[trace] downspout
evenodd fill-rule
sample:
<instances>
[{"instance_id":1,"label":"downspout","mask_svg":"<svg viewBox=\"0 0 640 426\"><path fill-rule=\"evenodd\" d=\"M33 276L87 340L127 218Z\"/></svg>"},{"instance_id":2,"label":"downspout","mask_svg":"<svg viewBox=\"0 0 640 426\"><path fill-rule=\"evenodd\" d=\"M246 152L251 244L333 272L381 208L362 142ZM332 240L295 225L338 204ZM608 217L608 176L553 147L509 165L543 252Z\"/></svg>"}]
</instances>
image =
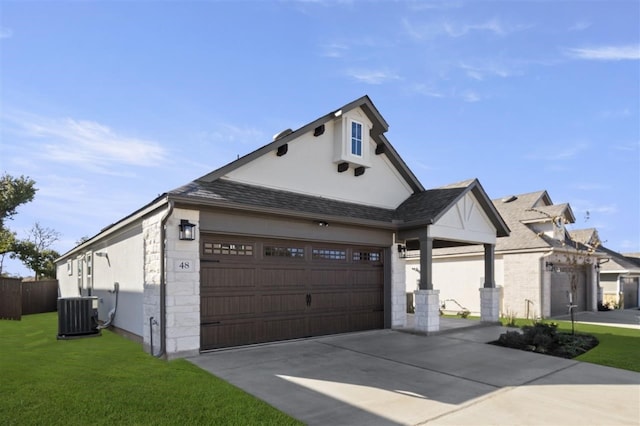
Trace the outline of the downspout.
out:
<instances>
[{"instance_id":1,"label":"downspout","mask_svg":"<svg viewBox=\"0 0 640 426\"><path fill-rule=\"evenodd\" d=\"M166 349L166 329L165 325L166 309L166 293L165 262L166 240L166 223L174 210L174 201L170 200L168 202L168 209L161 219L160 236L161 245L160 246L160 256L161 260L160 265L160 352L155 356L159 358L165 355Z\"/></svg>"}]
</instances>

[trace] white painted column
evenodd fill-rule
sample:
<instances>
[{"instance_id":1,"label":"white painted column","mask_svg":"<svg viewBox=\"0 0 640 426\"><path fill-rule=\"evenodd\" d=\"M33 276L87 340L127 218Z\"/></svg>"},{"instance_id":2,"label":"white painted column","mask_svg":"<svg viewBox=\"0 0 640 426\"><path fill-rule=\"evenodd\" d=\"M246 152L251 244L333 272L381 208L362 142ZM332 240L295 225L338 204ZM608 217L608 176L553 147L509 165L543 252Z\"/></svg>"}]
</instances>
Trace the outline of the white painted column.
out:
<instances>
[{"instance_id":1,"label":"white painted column","mask_svg":"<svg viewBox=\"0 0 640 426\"><path fill-rule=\"evenodd\" d=\"M416 330L429 333L439 331L440 317L439 311L440 307L439 300L439 290L418 290L414 292L415 304L415 328Z\"/></svg>"}]
</instances>

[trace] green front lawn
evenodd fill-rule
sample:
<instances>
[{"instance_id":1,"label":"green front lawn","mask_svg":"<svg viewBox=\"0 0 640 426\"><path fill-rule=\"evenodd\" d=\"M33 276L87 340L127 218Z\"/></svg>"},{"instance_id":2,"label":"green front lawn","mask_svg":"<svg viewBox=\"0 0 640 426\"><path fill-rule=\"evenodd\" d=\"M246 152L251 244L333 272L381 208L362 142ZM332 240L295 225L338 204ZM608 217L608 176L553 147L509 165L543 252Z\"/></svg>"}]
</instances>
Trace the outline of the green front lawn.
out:
<instances>
[{"instance_id":1,"label":"green front lawn","mask_svg":"<svg viewBox=\"0 0 640 426\"><path fill-rule=\"evenodd\" d=\"M136 424L141 425L184 424L283 424L300 424L290 417L222 380L215 377L184 360L165 361L154 358L143 352L140 345L106 330L101 331L103 336L70 340L57 340L57 313L23 316L21 321L0 320L0 425L53 424Z\"/></svg>"},{"instance_id":2,"label":"green front lawn","mask_svg":"<svg viewBox=\"0 0 640 426\"><path fill-rule=\"evenodd\" d=\"M598 364L618 368L640 372L640 330L635 329L575 323L575 333L591 334L598 339L599 343L596 347L581 355L575 358L576 360ZM558 330L569 332L571 331L571 321L544 321L558 324ZM518 319L516 323L519 326L531 324L531 320Z\"/></svg>"}]
</instances>

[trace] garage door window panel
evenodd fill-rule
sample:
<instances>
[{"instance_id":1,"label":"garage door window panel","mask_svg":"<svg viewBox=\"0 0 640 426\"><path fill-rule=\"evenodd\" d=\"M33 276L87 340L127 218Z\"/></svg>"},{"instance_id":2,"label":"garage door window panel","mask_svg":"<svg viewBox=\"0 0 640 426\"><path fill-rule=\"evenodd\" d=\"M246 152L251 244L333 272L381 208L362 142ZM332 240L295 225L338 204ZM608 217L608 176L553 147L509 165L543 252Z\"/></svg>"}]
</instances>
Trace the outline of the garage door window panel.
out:
<instances>
[{"instance_id":1,"label":"garage door window panel","mask_svg":"<svg viewBox=\"0 0 640 426\"><path fill-rule=\"evenodd\" d=\"M264 254L265 258L279 258L300 260L304 260L305 256L305 252L304 248L300 247L283 247L268 245L264 246Z\"/></svg>"},{"instance_id":2,"label":"garage door window panel","mask_svg":"<svg viewBox=\"0 0 640 426\"><path fill-rule=\"evenodd\" d=\"M346 254L346 250L334 249L322 249L318 248L312 250L312 258L315 260L324 260L341 261L345 261L347 257Z\"/></svg>"}]
</instances>

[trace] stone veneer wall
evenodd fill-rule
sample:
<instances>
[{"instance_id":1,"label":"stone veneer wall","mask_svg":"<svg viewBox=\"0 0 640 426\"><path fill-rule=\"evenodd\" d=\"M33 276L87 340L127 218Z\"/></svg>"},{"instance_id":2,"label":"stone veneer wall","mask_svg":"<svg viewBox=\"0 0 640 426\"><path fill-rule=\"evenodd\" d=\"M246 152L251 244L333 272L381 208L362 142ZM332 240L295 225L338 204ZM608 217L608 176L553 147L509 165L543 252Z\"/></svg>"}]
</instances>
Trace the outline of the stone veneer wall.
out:
<instances>
[{"instance_id":1,"label":"stone veneer wall","mask_svg":"<svg viewBox=\"0 0 640 426\"><path fill-rule=\"evenodd\" d=\"M508 254L504 255L504 283L502 307L502 314L506 315L513 314L520 318L524 318L526 314L527 300L531 300L532 304L529 310L530 317L539 317L543 315L544 305L549 305L549 301L541 299L541 294L545 289L541 289L542 281L540 259L543 253L526 253L522 254Z\"/></svg>"},{"instance_id":2,"label":"stone veneer wall","mask_svg":"<svg viewBox=\"0 0 640 426\"><path fill-rule=\"evenodd\" d=\"M199 211L175 209L167 224L166 275L166 349L168 358L193 355L199 353L200 343L200 266L199 247L200 243L199 222ZM178 237L178 226L182 218L196 225L196 239L192 241L181 241Z\"/></svg>"},{"instance_id":3,"label":"stone veneer wall","mask_svg":"<svg viewBox=\"0 0 640 426\"><path fill-rule=\"evenodd\" d=\"M200 262L199 255L199 212L175 208L166 225L165 275L166 279L165 298L165 312L166 354L167 358L197 354L200 346L200 306L199 283ZM144 289L143 306L144 312L143 339L145 351L149 351L151 341L150 320L153 316L153 355L159 354L161 344L160 289L161 279L160 275L161 269L160 232L161 220L166 210L163 210L143 220L144 252ZM196 241L179 241L178 226L182 218L196 224Z\"/></svg>"},{"instance_id":4,"label":"stone veneer wall","mask_svg":"<svg viewBox=\"0 0 640 426\"><path fill-rule=\"evenodd\" d=\"M159 301L161 277L161 240L160 225L162 217L167 210L163 209L148 217L142 221L143 233L144 278L143 291L143 346L145 351L150 352L151 336L153 332L153 355L159 354L160 344L160 306ZM154 322L151 328L149 325L152 317Z\"/></svg>"}]
</instances>

